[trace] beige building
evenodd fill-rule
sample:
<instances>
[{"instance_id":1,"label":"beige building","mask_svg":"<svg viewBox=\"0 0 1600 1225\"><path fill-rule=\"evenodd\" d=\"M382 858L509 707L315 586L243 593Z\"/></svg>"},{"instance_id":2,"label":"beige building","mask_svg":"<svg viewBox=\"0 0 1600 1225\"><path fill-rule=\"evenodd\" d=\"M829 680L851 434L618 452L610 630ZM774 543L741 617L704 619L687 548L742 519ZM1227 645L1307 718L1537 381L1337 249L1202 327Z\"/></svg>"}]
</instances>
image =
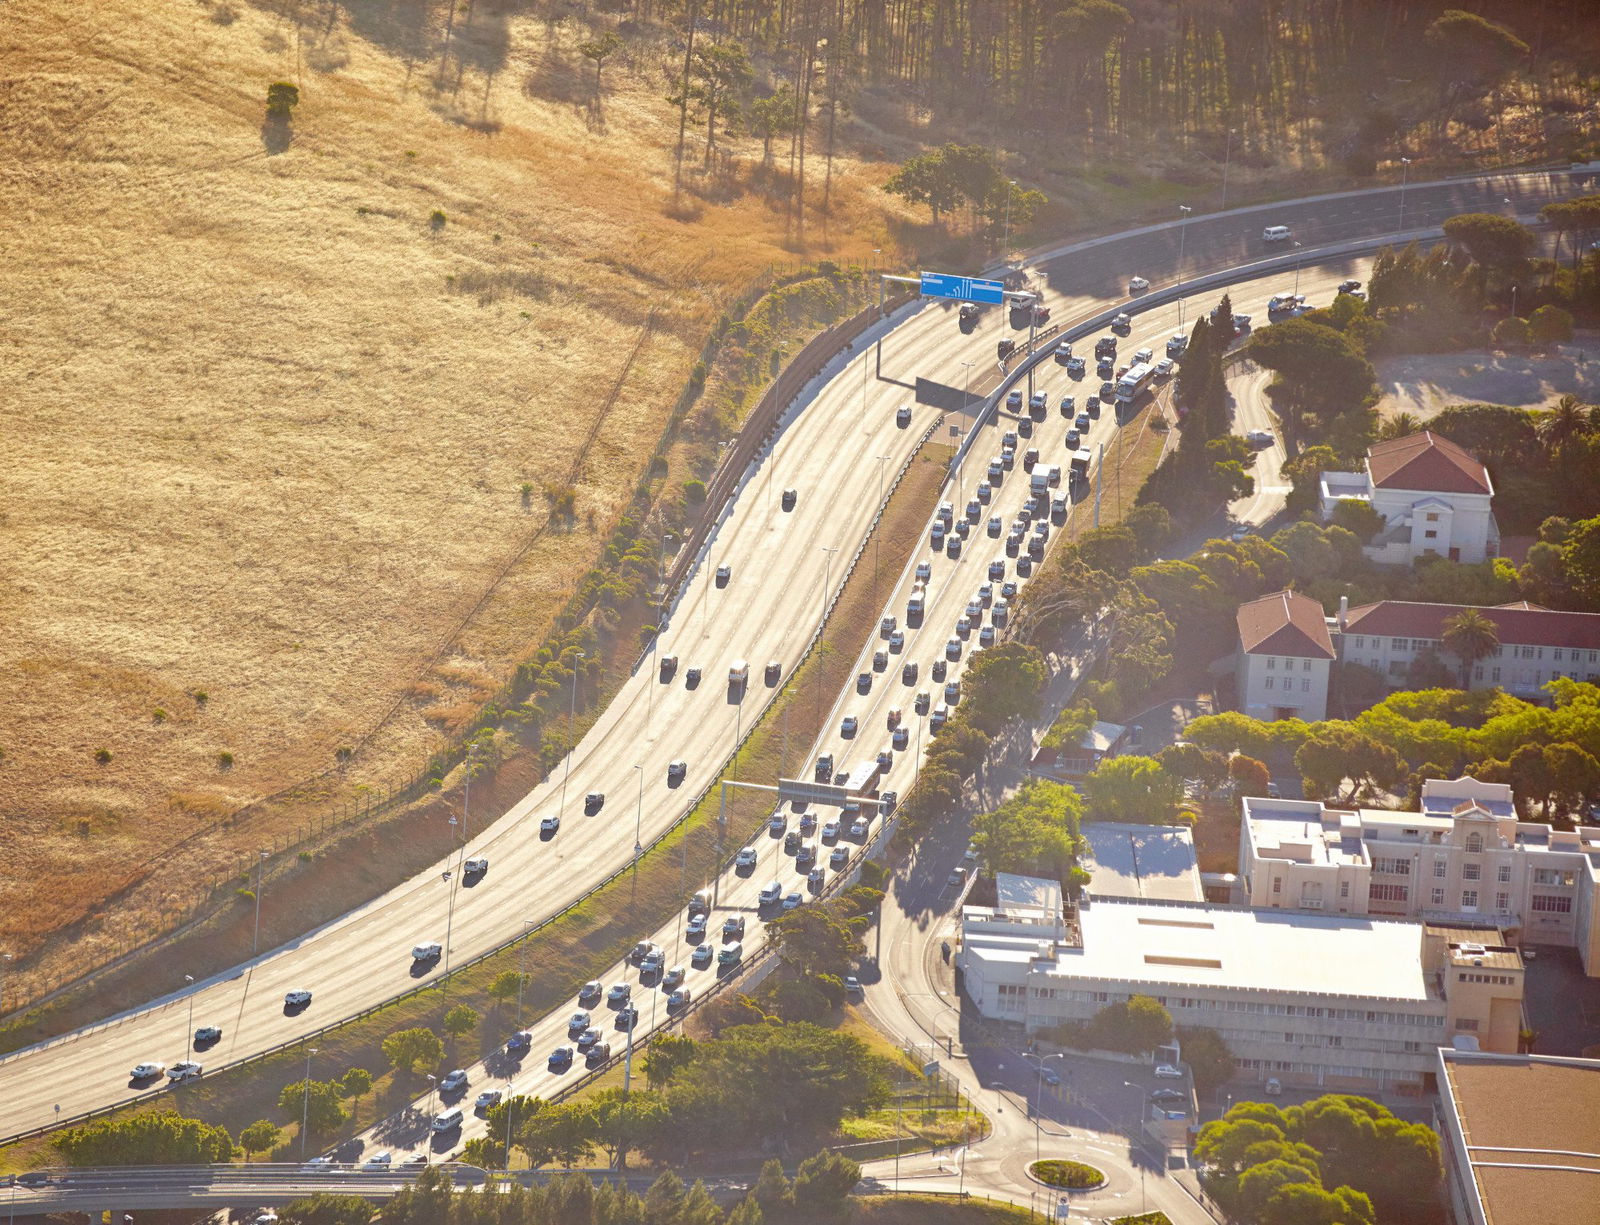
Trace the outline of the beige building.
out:
<instances>
[{"instance_id":1,"label":"beige building","mask_svg":"<svg viewBox=\"0 0 1600 1225\"><path fill-rule=\"evenodd\" d=\"M1341 810L1313 801L1244 798L1239 856L1239 900L1259 908L1420 919L1441 924L1490 925L1510 932L1515 943L1574 946L1589 974L1600 977L1600 907L1595 903L1600 873L1600 827L1582 826L1572 832L1516 819L1510 786L1467 778L1424 781L1421 813L1371 809Z\"/></svg>"},{"instance_id":2,"label":"beige building","mask_svg":"<svg viewBox=\"0 0 1600 1225\"><path fill-rule=\"evenodd\" d=\"M1071 917L1040 903L1037 887L1026 903L1009 904L1004 886L997 906L964 908L962 942L956 961L967 996L985 1017L1018 1023L1031 1033L1068 1021L1085 1020L1107 1005L1145 994L1163 1003L1179 1026L1204 1026L1217 1030L1232 1049L1243 1079L1369 1091L1424 1084L1434 1069L1434 1048L1459 1041L1513 1051L1521 1015L1521 958L1492 931L1463 932L1413 923L1346 916L1281 913L1199 903L1094 900Z\"/></svg>"},{"instance_id":3,"label":"beige building","mask_svg":"<svg viewBox=\"0 0 1600 1225\"><path fill-rule=\"evenodd\" d=\"M1336 655L1326 617L1318 602L1302 594L1285 590L1245 603L1236 611L1239 646L1235 661L1238 709L1251 717L1263 720L1294 718L1318 722L1326 717L1330 667Z\"/></svg>"},{"instance_id":4,"label":"beige building","mask_svg":"<svg viewBox=\"0 0 1600 1225\"><path fill-rule=\"evenodd\" d=\"M1570 1225L1600 1220L1600 1060L1492 1054L1441 1048L1438 1053L1437 1083L1440 1097L1434 1126L1440 1136L1447 1202L1454 1225Z\"/></svg>"}]
</instances>

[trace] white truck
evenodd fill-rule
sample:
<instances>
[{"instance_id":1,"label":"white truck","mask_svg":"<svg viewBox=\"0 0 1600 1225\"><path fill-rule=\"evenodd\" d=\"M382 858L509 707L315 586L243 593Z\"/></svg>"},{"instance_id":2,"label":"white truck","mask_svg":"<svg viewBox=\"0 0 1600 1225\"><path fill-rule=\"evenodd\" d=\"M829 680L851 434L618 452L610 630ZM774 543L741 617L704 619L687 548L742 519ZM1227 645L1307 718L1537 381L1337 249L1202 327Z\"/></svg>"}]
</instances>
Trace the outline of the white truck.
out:
<instances>
[{"instance_id":1,"label":"white truck","mask_svg":"<svg viewBox=\"0 0 1600 1225\"><path fill-rule=\"evenodd\" d=\"M1052 465L1036 465L1031 475L1030 482L1030 491L1035 495L1046 495L1050 489L1059 487L1061 478L1060 466Z\"/></svg>"}]
</instances>

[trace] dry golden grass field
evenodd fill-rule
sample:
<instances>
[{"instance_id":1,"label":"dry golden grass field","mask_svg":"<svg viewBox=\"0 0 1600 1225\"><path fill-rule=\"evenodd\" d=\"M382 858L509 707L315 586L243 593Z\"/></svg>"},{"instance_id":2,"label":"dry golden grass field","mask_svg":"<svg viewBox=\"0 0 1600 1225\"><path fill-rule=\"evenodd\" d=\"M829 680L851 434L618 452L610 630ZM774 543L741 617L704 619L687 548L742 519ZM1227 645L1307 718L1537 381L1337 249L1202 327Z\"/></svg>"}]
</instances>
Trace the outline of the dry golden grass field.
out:
<instances>
[{"instance_id":1,"label":"dry golden grass field","mask_svg":"<svg viewBox=\"0 0 1600 1225\"><path fill-rule=\"evenodd\" d=\"M253 4L233 0L16 0L0 23L0 174L9 212L0 236L7 286L0 388L0 753L0 948L26 958L13 982L22 996L33 968L96 963L115 936L159 921L302 815L290 804L236 825L224 819L247 802L328 770L343 745L356 752L335 783L345 797L408 777L544 633L639 478L720 303L786 250L784 213L736 186L683 221L669 215L676 114L662 99L666 48L636 34L605 64L603 98L576 46L594 30L575 5L560 20L487 3L459 6L446 39L447 3L396 0ZM872 186L887 169L846 158L835 164L833 225L807 254L849 258L888 244ZM283 79L301 88L288 143L264 124L266 87ZM522 487L575 486L577 528L546 531L545 502ZM177 863L148 859L202 829ZM114 892L116 913L83 923Z\"/></svg>"}]
</instances>

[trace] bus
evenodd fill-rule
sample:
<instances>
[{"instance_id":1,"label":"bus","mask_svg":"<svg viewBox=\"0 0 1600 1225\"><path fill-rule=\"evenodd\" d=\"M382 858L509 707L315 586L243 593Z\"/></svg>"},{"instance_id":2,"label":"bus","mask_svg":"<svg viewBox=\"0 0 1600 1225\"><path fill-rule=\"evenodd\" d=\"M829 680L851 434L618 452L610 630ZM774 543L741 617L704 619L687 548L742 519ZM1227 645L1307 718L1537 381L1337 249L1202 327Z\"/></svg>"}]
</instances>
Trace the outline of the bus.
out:
<instances>
[{"instance_id":1,"label":"bus","mask_svg":"<svg viewBox=\"0 0 1600 1225\"><path fill-rule=\"evenodd\" d=\"M1116 389L1117 400L1121 403L1128 403L1137 399L1148 390L1155 377L1155 367L1147 363L1138 363L1131 367L1118 381Z\"/></svg>"},{"instance_id":2,"label":"bus","mask_svg":"<svg viewBox=\"0 0 1600 1225\"><path fill-rule=\"evenodd\" d=\"M875 795L878 789L877 783L882 771L880 763L873 758L857 763L850 771L845 786L850 793L858 795Z\"/></svg>"}]
</instances>

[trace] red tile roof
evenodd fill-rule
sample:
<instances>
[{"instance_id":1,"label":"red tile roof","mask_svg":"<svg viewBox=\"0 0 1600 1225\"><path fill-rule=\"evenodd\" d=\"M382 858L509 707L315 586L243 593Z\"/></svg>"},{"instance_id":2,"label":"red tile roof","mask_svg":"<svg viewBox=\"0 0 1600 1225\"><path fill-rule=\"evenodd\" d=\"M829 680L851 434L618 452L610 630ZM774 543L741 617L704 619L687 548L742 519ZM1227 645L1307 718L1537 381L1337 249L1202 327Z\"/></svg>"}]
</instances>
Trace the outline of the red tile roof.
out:
<instances>
[{"instance_id":1,"label":"red tile roof","mask_svg":"<svg viewBox=\"0 0 1600 1225\"><path fill-rule=\"evenodd\" d=\"M1367 464L1373 487L1447 493L1492 494L1493 490L1487 470L1478 459L1453 442L1429 431L1375 444L1368 451Z\"/></svg>"},{"instance_id":2,"label":"red tile roof","mask_svg":"<svg viewBox=\"0 0 1600 1225\"><path fill-rule=\"evenodd\" d=\"M1524 601L1506 605L1477 609L1495 626L1502 645L1523 645L1600 650L1600 614L1550 610ZM1345 621L1345 632L1355 634L1440 640L1445 620L1471 606L1393 601L1384 601L1350 609Z\"/></svg>"},{"instance_id":3,"label":"red tile roof","mask_svg":"<svg viewBox=\"0 0 1600 1225\"><path fill-rule=\"evenodd\" d=\"M1305 595L1285 590L1239 605L1237 623L1242 649L1249 654L1331 659L1336 658L1321 604Z\"/></svg>"}]
</instances>

